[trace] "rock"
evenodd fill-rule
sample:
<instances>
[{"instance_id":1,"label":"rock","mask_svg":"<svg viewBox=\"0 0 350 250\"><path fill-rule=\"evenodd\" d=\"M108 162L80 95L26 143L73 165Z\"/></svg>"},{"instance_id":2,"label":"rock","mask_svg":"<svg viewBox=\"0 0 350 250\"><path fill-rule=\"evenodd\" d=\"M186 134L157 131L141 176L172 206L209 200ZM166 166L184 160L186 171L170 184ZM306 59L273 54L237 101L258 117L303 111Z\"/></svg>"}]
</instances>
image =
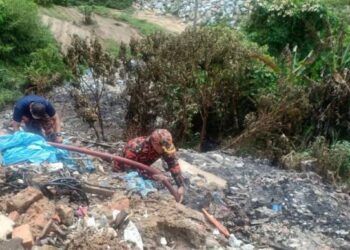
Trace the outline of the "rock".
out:
<instances>
[{"instance_id":1,"label":"rock","mask_svg":"<svg viewBox=\"0 0 350 250\"><path fill-rule=\"evenodd\" d=\"M61 220L64 225L69 226L73 224L74 222L74 212L72 208L65 205L58 205L60 206L56 207L56 211Z\"/></svg>"},{"instance_id":2,"label":"rock","mask_svg":"<svg viewBox=\"0 0 350 250\"><path fill-rule=\"evenodd\" d=\"M0 240L5 240L7 239L7 235L11 233L13 229L14 223L11 219L1 214L0 215Z\"/></svg>"},{"instance_id":3,"label":"rock","mask_svg":"<svg viewBox=\"0 0 350 250\"><path fill-rule=\"evenodd\" d=\"M28 187L17 194L13 197L12 197L11 201L8 201L7 206L8 213L9 212L14 211L18 211L19 213L23 213L35 202L39 200L43 197L42 193L38 190L32 187Z\"/></svg>"},{"instance_id":4,"label":"rock","mask_svg":"<svg viewBox=\"0 0 350 250\"><path fill-rule=\"evenodd\" d=\"M26 248L31 249L32 245L33 247L34 242L31 230L29 224L25 224L15 228L14 229L12 233L12 238L17 238L22 239L22 245Z\"/></svg>"},{"instance_id":5,"label":"rock","mask_svg":"<svg viewBox=\"0 0 350 250\"><path fill-rule=\"evenodd\" d=\"M7 241L1 241L0 244L0 250L24 250L24 249L22 245L22 240L17 238L16 239L12 239Z\"/></svg>"}]
</instances>

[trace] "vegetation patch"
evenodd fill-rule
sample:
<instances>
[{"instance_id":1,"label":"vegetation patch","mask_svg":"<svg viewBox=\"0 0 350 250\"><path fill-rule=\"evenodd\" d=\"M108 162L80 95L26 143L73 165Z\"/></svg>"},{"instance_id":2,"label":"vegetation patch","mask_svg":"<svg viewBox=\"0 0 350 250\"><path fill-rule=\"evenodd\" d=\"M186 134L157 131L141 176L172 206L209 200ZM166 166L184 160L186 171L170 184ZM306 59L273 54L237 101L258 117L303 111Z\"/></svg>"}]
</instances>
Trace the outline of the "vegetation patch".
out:
<instances>
[{"instance_id":1,"label":"vegetation patch","mask_svg":"<svg viewBox=\"0 0 350 250\"><path fill-rule=\"evenodd\" d=\"M122 13L120 14L115 14L114 17L115 20L127 23L133 27L138 30L144 35L146 36L157 32L164 32L165 30L161 27L158 25L151 23L150 23L145 20L136 18L131 15L132 14L126 13Z\"/></svg>"},{"instance_id":2,"label":"vegetation patch","mask_svg":"<svg viewBox=\"0 0 350 250\"><path fill-rule=\"evenodd\" d=\"M0 40L0 68L1 72L0 83L0 105L4 105L18 97L23 89L30 86L32 91L38 92L55 83L62 81L66 72L62 57L56 44L51 34L41 25L36 4L32 1L20 0L5 0L0 2L0 31L1 35Z\"/></svg>"},{"instance_id":3,"label":"vegetation patch","mask_svg":"<svg viewBox=\"0 0 350 250\"><path fill-rule=\"evenodd\" d=\"M72 18L63 11L62 7L53 5L45 7L40 7L39 9L40 13L48 16L56 18L61 20L68 21L74 21Z\"/></svg>"}]
</instances>

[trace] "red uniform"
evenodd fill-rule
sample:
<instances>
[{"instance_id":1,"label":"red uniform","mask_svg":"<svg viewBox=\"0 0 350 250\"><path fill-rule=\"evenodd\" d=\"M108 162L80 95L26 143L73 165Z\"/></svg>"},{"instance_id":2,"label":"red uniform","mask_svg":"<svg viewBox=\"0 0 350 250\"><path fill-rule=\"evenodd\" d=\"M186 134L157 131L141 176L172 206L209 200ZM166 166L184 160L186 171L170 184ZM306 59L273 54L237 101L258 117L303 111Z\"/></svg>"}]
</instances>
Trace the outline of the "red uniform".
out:
<instances>
[{"instance_id":1,"label":"red uniform","mask_svg":"<svg viewBox=\"0 0 350 250\"><path fill-rule=\"evenodd\" d=\"M132 160L142 163L146 165L150 165L162 157L165 162L167 163L167 167L166 171L170 171L170 172L176 183L179 187L183 185L183 178L181 174L181 169L177 159L175 151L170 152L164 152L163 154L159 154L154 148L151 141L151 137L139 137L133 139L128 142L124 149L123 153L123 157Z\"/></svg>"}]
</instances>

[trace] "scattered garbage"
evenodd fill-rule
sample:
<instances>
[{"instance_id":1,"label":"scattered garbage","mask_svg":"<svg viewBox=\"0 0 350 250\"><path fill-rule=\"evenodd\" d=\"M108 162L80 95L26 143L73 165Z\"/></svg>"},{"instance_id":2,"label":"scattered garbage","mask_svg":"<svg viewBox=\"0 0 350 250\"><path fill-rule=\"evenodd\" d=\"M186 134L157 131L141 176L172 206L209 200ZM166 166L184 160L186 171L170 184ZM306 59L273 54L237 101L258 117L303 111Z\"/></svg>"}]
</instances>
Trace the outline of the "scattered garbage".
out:
<instances>
[{"instance_id":1,"label":"scattered garbage","mask_svg":"<svg viewBox=\"0 0 350 250\"><path fill-rule=\"evenodd\" d=\"M282 204L278 203L272 203L272 210L275 212L281 212L282 210Z\"/></svg>"},{"instance_id":2,"label":"scattered garbage","mask_svg":"<svg viewBox=\"0 0 350 250\"><path fill-rule=\"evenodd\" d=\"M143 250L143 244L141 236L137 228L133 222L131 221L130 221L124 231L124 239L125 241L129 241L135 243L138 249Z\"/></svg>"},{"instance_id":3,"label":"scattered garbage","mask_svg":"<svg viewBox=\"0 0 350 250\"><path fill-rule=\"evenodd\" d=\"M88 207L79 206L79 207L76 212L77 216L81 218L82 218L88 215Z\"/></svg>"},{"instance_id":4,"label":"scattered garbage","mask_svg":"<svg viewBox=\"0 0 350 250\"><path fill-rule=\"evenodd\" d=\"M237 239L233 234L230 234L229 239L229 245L232 247L237 247L237 248L241 246L243 242L242 241Z\"/></svg>"},{"instance_id":5,"label":"scattered garbage","mask_svg":"<svg viewBox=\"0 0 350 250\"><path fill-rule=\"evenodd\" d=\"M3 159L1 164L6 166L23 162L31 162L29 163L39 164L45 161L52 163L58 162L60 158L69 153L63 150L57 149L47 144L44 138L38 135L26 132L19 131L15 133L10 135L4 135L0 136L0 150L2 154Z\"/></svg>"},{"instance_id":6,"label":"scattered garbage","mask_svg":"<svg viewBox=\"0 0 350 250\"><path fill-rule=\"evenodd\" d=\"M137 172L135 171L131 171L123 177L125 179L127 183L127 187L126 187L128 191L133 192L140 193L142 197L146 197L148 193L155 192L158 190L155 187L154 189L153 183L151 180L147 180Z\"/></svg>"},{"instance_id":7,"label":"scattered garbage","mask_svg":"<svg viewBox=\"0 0 350 250\"><path fill-rule=\"evenodd\" d=\"M160 242L160 243L162 246L166 246L167 245L167 241L165 237L161 237Z\"/></svg>"}]
</instances>

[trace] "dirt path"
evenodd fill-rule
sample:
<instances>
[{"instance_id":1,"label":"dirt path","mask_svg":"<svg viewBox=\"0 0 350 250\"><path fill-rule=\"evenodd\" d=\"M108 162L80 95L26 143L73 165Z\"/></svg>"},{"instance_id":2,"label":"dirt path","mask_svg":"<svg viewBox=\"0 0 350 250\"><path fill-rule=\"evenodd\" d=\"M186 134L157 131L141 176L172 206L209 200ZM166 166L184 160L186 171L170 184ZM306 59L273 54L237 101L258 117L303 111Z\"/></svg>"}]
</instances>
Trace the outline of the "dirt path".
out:
<instances>
[{"instance_id":1,"label":"dirt path","mask_svg":"<svg viewBox=\"0 0 350 250\"><path fill-rule=\"evenodd\" d=\"M107 18L96 15L93 16L94 24L92 25L83 25L82 22L83 16L77 9L60 7L54 7L56 12L52 13L43 12L42 21L52 32L57 41L61 44L63 50L65 51L70 43L73 35L76 34L83 38L97 37L106 42L112 41L128 43L132 37L137 38L141 37L138 31L127 24L116 21L110 18Z\"/></svg>"}]
</instances>

